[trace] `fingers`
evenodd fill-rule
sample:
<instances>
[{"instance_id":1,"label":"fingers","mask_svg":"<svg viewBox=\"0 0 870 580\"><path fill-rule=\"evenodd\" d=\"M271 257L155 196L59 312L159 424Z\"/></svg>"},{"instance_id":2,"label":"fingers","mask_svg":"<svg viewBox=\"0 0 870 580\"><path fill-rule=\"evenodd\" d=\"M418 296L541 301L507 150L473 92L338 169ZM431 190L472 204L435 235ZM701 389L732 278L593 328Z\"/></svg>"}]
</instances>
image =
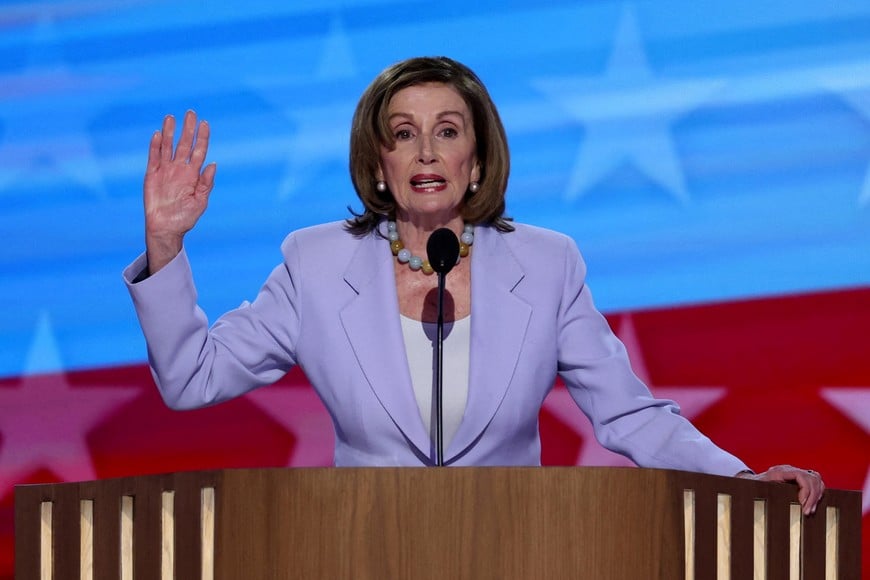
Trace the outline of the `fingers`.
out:
<instances>
[{"instance_id":1,"label":"fingers","mask_svg":"<svg viewBox=\"0 0 870 580\"><path fill-rule=\"evenodd\" d=\"M174 134L176 126L174 115L168 115L164 117L162 129L154 133L149 148L148 162L146 171L153 172L159 168L162 162L169 162L175 160L190 164L199 171L206 158L210 134L210 127L206 121L201 121L198 126L196 113L189 109L185 114L183 122L181 135L177 146L173 153Z\"/></svg>"},{"instance_id":2,"label":"fingers","mask_svg":"<svg viewBox=\"0 0 870 580\"><path fill-rule=\"evenodd\" d=\"M795 468L790 468L786 479L796 482L799 487L798 499L801 505L804 515L810 515L815 513L818 504L824 492L824 484L818 473L814 471Z\"/></svg>"},{"instance_id":3,"label":"fingers","mask_svg":"<svg viewBox=\"0 0 870 580\"><path fill-rule=\"evenodd\" d=\"M213 162L206 166L201 175L196 187L196 195L208 195L212 190L217 167L215 163Z\"/></svg>"},{"instance_id":4,"label":"fingers","mask_svg":"<svg viewBox=\"0 0 870 580\"><path fill-rule=\"evenodd\" d=\"M208 148L210 133L210 128L207 121L202 121L195 133L195 144L190 154L190 165L199 170L205 160ZM179 148L182 146L179 143Z\"/></svg>"},{"instance_id":5,"label":"fingers","mask_svg":"<svg viewBox=\"0 0 870 580\"><path fill-rule=\"evenodd\" d=\"M155 131L151 138L149 146L148 158L146 168L146 174L154 173L159 169L161 156L161 148L162 136L161 131Z\"/></svg>"},{"instance_id":6,"label":"fingers","mask_svg":"<svg viewBox=\"0 0 870 580\"><path fill-rule=\"evenodd\" d=\"M800 470L798 483L802 494L806 489L805 500L801 502L805 516L815 513L818 503L824 495L825 487L823 480L817 472L810 470ZM800 479L804 480L802 483Z\"/></svg>"},{"instance_id":7,"label":"fingers","mask_svg":"<svg viewBox=\"0 0 870 580\"><path fill-rule=\"evenodd\" d=\"M825 486L821 476L813 470L800 469L789 465L780 465L772 467L761 475L760 479L769 481L782 482L794 482L799 486L798 500L802 508L802 512L807 516L815 513L818 503L824 494Z\"/></svg>"},{"instance_id":8,"label":"fingers","mask_svg":"<svg viewBox=\"0 0 870 580\"><path fill-rule=\"evenodd\" d=\"M196 115L192 110L188 110L184 116L181 134L176 150L174 158L186 162L190 159L193 148L196 135L197 120Z\"/></svg>"},{"instance_id":9,"label":"fingers","mask_svg":"<svg viewBox=\"0 0 870 580\"><path fill-rule=\"evenodd\" d=\"M171 115L167 115L164 119L161 133L162 137L160 145L160 157L162 161L167 162L171 161L173 158L173 147L175 124L175 118Z\"/></svg>"}]
</instances>

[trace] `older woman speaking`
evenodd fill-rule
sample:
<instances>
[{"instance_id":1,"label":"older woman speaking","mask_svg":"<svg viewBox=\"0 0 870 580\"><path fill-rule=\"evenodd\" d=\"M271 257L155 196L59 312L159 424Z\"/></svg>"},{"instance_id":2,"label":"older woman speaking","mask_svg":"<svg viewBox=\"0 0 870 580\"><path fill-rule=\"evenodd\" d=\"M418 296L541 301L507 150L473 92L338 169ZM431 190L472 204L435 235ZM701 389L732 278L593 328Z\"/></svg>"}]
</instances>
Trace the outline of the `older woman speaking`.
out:
<instances>
[{"instance_id":1,"label":"older woman speaking","mask_svg":"<svg viewBox=\"0 0 870 580\"><path fill-rule=\"evenodd\" d=\"M365 210L352 218L291 232L282 245L283 260L268 277L255 300L221 316L210 328L197 299L183 239L205 211L217 166L205 163L211 129L191 112L186 113L177 147L173 150L175 120L169 115L151 141L144 186L146 252L123 272L148 344L149 360L161 394L170 408L183 409L215 404L277 380L296 364L301 366L329 412L335 428L335 464L341 466L418 466L435 464L433 404L433 339L438 308L438 279L424 256L432 231L447 227L461 239L460 255L443 289L443 432L445 465L540 465L539 411L558 374L591 422L600 443L641 465L798 483L804 512L812 513L825 488L816 472L780 465L756 476L740 460L718 447L686 420L673 402L654 398L632 371L624 348L595 307L585 279L586 267L574 242L562 234L506 220L504 210L510 160L504 130L496 109L480 79L465 66L447 58L413 58L385 69L363 93L353 118L350 145L350 176Z\"/></svg>"}]
</instances>

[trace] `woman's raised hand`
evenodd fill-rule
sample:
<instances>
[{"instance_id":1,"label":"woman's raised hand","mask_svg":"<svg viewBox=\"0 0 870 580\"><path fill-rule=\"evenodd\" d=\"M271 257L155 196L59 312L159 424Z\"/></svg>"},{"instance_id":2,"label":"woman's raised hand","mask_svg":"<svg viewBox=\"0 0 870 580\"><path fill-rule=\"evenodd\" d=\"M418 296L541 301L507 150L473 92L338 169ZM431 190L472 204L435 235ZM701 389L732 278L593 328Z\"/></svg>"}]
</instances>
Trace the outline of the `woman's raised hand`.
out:
<instances>
[{"instance_id":1,"label":"woman's raised hand","mask_svg":"<svg viewBox=\"0 0 870 580\"><path fill-rule=\"evenodd\" d=\"M172 115L166 116L161 130L154 133L151 139L144 183L144 196L147 258L149 272L153 274L163 267L181 251L184 235L192 229L206 208L216 172L216 165L212 163L202 168L207 153L210 130L207 122L203 121L197 125L196 113L189 111L185 114L178 144L173 152L173 144L176 121Z\"/></svg>"}]
</instances>

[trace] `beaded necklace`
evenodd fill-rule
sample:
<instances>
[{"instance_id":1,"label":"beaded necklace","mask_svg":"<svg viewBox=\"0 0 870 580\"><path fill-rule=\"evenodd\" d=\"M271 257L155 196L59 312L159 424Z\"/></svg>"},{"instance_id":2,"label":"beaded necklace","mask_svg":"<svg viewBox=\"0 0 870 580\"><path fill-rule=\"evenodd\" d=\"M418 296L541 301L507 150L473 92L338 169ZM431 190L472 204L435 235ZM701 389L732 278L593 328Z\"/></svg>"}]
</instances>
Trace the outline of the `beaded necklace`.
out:
<instances>
[{"instance_id":1,"label":"beaded necklace","mask_svg":"<svg viewBox=\"0 0 870 580\"><path fill-rule=\"evenodd\" d=\"M399 237L397 226L395 221L387 221L388 235L391 251L400 263L407 263L411 270L416 271L421 270L424 274L431 275L434 271L429 262L418 256L411 254L410 250L406 249ZM460 246L459 256L457 264L460 259L468 256L474 240L474 226L471 224L465 224L460 238L459 248Z\"/></svg>"}]
</instances>

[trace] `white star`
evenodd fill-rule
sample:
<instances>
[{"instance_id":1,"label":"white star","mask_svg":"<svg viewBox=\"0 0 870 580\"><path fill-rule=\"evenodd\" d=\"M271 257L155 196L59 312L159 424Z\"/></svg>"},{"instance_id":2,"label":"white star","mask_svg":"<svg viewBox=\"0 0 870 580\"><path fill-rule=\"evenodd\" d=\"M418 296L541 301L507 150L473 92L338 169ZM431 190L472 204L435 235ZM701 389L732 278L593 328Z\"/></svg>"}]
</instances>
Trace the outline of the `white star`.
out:
<instances>
[{"instance_id":1,"label":"white star","mask_svg":"<svg viewBox=\"0 0 870 580\"><path fill-rule=\"evenodd\" d=\"M107 388L70 385L64 374L35 374L40 368L56 366L60 359L47 316L43 316L39 322L28 358L28 369L16 387L0 389L0 489L0 498L11 490L11 486L39 469L47 469L65 481L93 480L96 476L87 442L87 435L118 407L134 399L141 391L136 388ZM47 364L39 361L40 354L48 360Z\"/></svg>"},{"instance_id":2,"label":"white star","mask_svg":"<svg viewBox=\"0 0 870 580\"><path fill-rule=\"evenodd\" d=\"M317 80L332 80L355 77L357 73L357 67L355 63L354 54L350 40L339 17L334 17L331 22L329 31L326 36L324 49L316 75Z\"/></svg>"},{"instance_id":3,"label":"white star","mask_svg":"<svg viewBox=\"0 0 870 580\"><path fill-rule=\"evenodd\" d=\"M623 10L612 53L604 76L600 78L549 78L533 81L533 85L546 94L586 128L585 140L578 155L566 193L568 200L585 195L592 186L625 163L631 163L681 202L689 199L684 177L670 132L670 125L704 101L724 85L724 81L716 79L656 80L647 61L633 9L627 5Z\"/></svg>"},{"instance_id":4,"label":"white star","mask_svg":"<svg viewBox=\"0 0 870 580\"><path fill-rule=\"evenodd\" d=\"M0 145L0 191L19 184L68 187L71 180L102 197L106 194L102 172L91 141L88 125L93 119L87 114L112 98L113 89L128 87L130 83L122 79L86 77L73 74L66 67L60 55L54 53L54 46L59 43L50 16L45 16L35 29L30 50L28 66L23 72L0 80L0 95L4 106L0 107L3 130ZM82 106L72 104L65 107L57 107L58 94L71 103L81 102L88 110L81 110Z\"/></svg>"},{"instance_id":5,"label":"white star","mask_svg":"<svg viewBox=\"0 0 870 580\"><path fill-rule=\"evenodd\" d=\"M824 388L819 392L823 398L840 412L862 428L870 436L870 387L857 387L855 388ZM870 466L868 466L868 472L865 480L862 497L862 508L863 514L870 513Z\"/></svg>"},{"instance_id":6,"label":"white star","mask_svg":"<svg viewBox=\"0 0 870 580\"><path fill-rule=\"evenodd\" d=\"M631 315L622 315L616 334L625 345L635 374L649 387L654 397L675 400L680 406L682 415L690 420L700 414L726 395L726 389L722 387L656 387L652 385L646 368L639 340L638 340ZM602 447L595 438L592 425L577 407L566 388L553 389L545 401L544 407L582 437L583 442L575 463L577 465L621 466L634 465L631 461Z\"/></svg>"},{"instance_id":7,"label":"white star","mask_svg":"<svg viewBox=\"0 0 870 580\"><path fill-rule=\"evenodd\" d=\"M824 86L839 93L846 102L867 121L870 122L870 76L867 72L869 64L865 62L851 70L844 70L840 74L827 76L821 81ZM870 204L870 166L868 166L859 198L859 206L863 207Z\"/></svg>"},{"instance_id":8,"label":"white star","mask_svg":"<svg viewBox=\"0 0 870 580\"><path fill-rule=\"evenodd\" d=\"M543 407L549 412L582 438L582 443L577 456L573 461L573 465L594 466L635 466L633 462L626 457L609 451L598 443L591 423L581 412L565 387L556 387L545 399Z\"/></svg>"},{"instance_id":9,"label":"white star","mask_svg":"<svg viewBox=\"0 0 870 580\"><path fill-rule=\"evenodd\" d=\"M90 17L103 14L116 15L122 9L139 5L157 4L160 0L84 0L76 2L52 3L24 2L6 5L0 12L0 28L12 26L20 26L25 23L42 19L49 15L55 18L66 19Z\"/></svg>"},{"instance_id":10,"label":"white star","mask_svg":"<svg viewBox=\"0 0 870 580\"><path fill-rule=\"evenodd\" d=\"M325 165L338 162L346 163L348 154L347 135L347 121L352 113L354 107L349 103L298 110L284 109L285 116L295 121L297 128L290 140L287 150L287 167L278 188L278 198L282 200L315 185L315 180Z\"/></svg>"},{"instance_id":11,"label":"white star","mask_svg":"<svg viewBox=\"0 0 870 580\"><path fill-rule=\"evenodd\" d=\"M282 146L282 158L286 158L286 168L278 188L278 200L284 200L314 185L317 177L327 165L337 163L346 165L348 153L347 137L348 125L355 106L355 102L344 100L340 102L302 108L296 104L295 94L300 90L299 79L286 77L273 78L250 78L246 82L295 125L295 130ZM350 41L339 18L335 16L331 23L330 30L324 38L323 52L314 75L314 83L338 81L356 77L357 70ZM312 88L310 79L306 79L306 91L317 90L316 85Z\"/></svg>"},{"instance_id":12,"label":"white star","mask_svg":"<svg viewBox=\"0 0 870 580\"><path fill-rule=\"evenodd\" d=\"M268 415L282 425L284 429L295 437L295 444L286 466L333 466L334 444L334 436L331 418L313 389L305 383L289 387L276 385L257 389L246 396Z\"/></svg>"}]
</instances>

